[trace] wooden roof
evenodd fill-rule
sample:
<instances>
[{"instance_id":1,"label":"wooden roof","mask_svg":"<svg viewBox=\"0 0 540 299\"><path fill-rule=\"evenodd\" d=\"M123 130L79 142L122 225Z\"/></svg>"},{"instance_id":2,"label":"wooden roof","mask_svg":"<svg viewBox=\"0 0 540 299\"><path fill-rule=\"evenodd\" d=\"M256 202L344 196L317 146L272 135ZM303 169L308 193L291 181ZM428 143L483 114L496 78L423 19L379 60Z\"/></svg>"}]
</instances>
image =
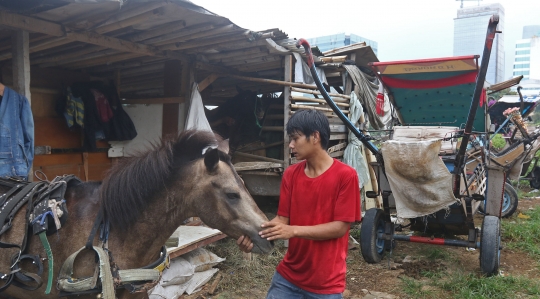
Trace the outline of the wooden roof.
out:
<instances>
[{"instance_id":1,"label":"wooden roof","mask_svg":"<svg viewBox=\"0 0 540 299\"><path fill-rule=\"evenodd\" d=\"M30 31L30 62L33 67L58 68L85 72L98 78L121 78L120 90L123 97L163 97L163 66L170 60L180 60L184 66L189 63L195 67L198 83L212 73L230 74L283 80L284 55L290 55L290 50L282 46L290 42L287 35L277 28L256 32L239 27L230 21L186 0L162 0L132 1L110 0L93 1L85 0L48 0L38 1L24 0L16 1L0 0L0 64L9 62L12 54L10 40L13 28ZM272 84L256 83L224 78L216 81L212 96L231 96L236 93L235 84L244 88L255 88L262 92L282 91L282 87Z\"/></svg>"}]
</instances>

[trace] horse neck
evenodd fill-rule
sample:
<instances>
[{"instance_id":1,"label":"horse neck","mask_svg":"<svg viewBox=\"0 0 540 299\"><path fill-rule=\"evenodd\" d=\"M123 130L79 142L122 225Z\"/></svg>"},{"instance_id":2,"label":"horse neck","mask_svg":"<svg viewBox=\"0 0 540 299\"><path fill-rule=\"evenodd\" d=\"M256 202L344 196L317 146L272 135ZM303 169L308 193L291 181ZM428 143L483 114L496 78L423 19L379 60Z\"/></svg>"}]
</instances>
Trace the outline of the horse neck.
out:
<instances>
[{"instance_id":1,"label":"horse neck","mask_svg":"<svg viewBox=\"0 0 540 299\"><path fill-rule=\"evenodd\" d=\"M111 231L109 245L110 250L115 254L115 258L120 267L142 267L154 261L157 257L161 248L167 240L182 223L186 219L192 215L190 207L183 204L185 197L181 191L183 187L175 187L163 191L150 198L151 202L138 219L130 228L124 231L115 230L113 227Z\"/></svg>"}]
</instances>

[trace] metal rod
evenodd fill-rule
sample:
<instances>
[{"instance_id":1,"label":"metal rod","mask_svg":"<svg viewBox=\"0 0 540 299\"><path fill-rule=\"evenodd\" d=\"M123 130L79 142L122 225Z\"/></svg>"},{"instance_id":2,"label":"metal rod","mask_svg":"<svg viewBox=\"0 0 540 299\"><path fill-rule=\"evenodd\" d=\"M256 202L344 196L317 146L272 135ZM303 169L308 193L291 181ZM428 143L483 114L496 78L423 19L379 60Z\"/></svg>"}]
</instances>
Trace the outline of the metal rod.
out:
<instances>
[{"instance_id":1,"label":"metal rod","mask_svg":"<svg viewBox=\"0 0 540 299\"><path fill-rule=\"evenodd\" d=\"M467 241L462 240L448 239L438 238L434 238L415 236L397 235L393 235L393 239L399 241L411 242L416 243L421 243L437 245L442 245L458 247L476 248L478 247L476 242L472 243Z\"/></svg>"},{"instance_id":2,"label":"metal rod","mask_svg":"<svg viewBox=\"0 0 540 299\"><path fill-rule=\"evenodd\" d=\"M455 165L453 174L454 176L454 194L457 198L460 194L460 176L465 165L465 157L468 144L472 133L473 125L484 84L490 57L492 47L496 32L497 34L496 28L499 21L499 16L495 14L490 18L487 30L485 44L479 72L477 78L474 92L468 116L463 133L461 145L455 159L454 165Z\"/></svg>"},{"instance_id":3,"label":"metal rod","mask_svg":"<svg viewBox=\"0 0 540 299\"><path fill-rule=\"evenodd\" d=\"M382 156L379 150L373 143L369 141L368 137L358 130L343 113L331 98L326 90L322 85L315 68L313 57L309 43L304 39L302 38L297 41L296 46L297 48L304 47L306 53L307 59L307 63L314 80L321 94L331 108L334 112L342 121L347 127L376 157L379 163L383 164Z\"/></svg>"}]
</instances>

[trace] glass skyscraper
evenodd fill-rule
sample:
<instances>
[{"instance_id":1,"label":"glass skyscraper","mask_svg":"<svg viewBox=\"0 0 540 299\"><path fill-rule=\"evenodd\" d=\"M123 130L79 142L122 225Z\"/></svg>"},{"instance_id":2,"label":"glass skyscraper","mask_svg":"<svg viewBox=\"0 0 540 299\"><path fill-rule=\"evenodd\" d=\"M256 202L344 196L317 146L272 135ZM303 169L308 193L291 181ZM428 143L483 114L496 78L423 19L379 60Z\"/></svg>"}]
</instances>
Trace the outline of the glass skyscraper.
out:
<instances>
[{"instance_id":1,"label":"glass skyscraper","mask_svg":"<svg viewBox=\"0 0 540 299\"><path fill-rule=\"evenodd\" d=\"M369 47L370 45L375 54L377 54L378 48L377 42L360 36L355 34L338 33L338 34L331 35L312 38L306 40L313 46L317 46L321 52L323 52L337 48L361 42L365 42Z\"/></svg>"},{"instance_id":2,"label":"glass skyscraper","mask_svg":"<svg viewBox=\"0 0 540 299\"><path fill-rule=\"evenodd\" d=\"M522 87L522 93L525 95L532 95L530 94L538 95L540 91L540 25L532 25L528 26L524 26L523 31L522 39L516 41L515 48L515 56L513 64L513 77L523 75L523 79L520 84Z\"/></svg>"},{"instance_id":3,"label":"glass skyscraper","mask_svg":"<svg viewBox=\"0 0 540 299\"><path fill-rule=\"evenodd\" d=\"M457 10L457 18L454 19L454 43L453 52L454 56L475 55L482 55L484 47L487 29L490 17L494 14L499 14L499 21L497 29L503 33L498 33L495 38L490 56L489 64L486 76L486 81L491 84L498 83L504 81L504 65L505 59L504 44L504 24L505 16L503 5L496 3L487 5L463 8ZM479 61L481 63L481 56Z\"/></svg>"}]
</instances>

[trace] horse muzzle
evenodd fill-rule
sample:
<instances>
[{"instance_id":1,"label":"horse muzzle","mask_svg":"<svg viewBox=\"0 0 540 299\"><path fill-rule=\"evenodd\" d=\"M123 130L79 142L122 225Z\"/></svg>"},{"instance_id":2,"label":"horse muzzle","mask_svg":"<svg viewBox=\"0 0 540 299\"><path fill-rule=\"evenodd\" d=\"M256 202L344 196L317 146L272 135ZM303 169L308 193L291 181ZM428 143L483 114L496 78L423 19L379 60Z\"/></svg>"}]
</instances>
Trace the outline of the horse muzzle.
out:
<instances>
[{"instance_id":1,"label":"horse muzzle","mask_svg":"<svg viewBox=\"0 0 540 299\"><path fill-rule=\"evenodd\" d=\"M261 238L258 234L255 236L250 238L254 246L253 247L251 252L258 254L267 254L271 252L273 250L274 246L274 241L269 241L263 238Z\"/></svg>"}]
</instances>

